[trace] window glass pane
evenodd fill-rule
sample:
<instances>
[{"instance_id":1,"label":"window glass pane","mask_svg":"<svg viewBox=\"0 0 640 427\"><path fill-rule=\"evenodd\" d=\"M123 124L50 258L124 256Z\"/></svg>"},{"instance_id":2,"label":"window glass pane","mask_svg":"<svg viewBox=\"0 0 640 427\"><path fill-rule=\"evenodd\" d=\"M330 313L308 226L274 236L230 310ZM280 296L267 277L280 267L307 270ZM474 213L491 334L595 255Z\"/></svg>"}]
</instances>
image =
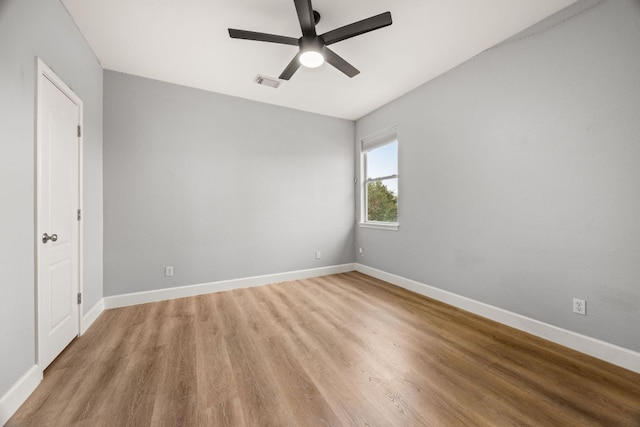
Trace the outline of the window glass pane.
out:
<instances>
[{"instance_id":1,"label":"window glass pane","mask_svg":"<svg viewBox=\"0 0 640 427\"><path fill-rule=\"evenodd\" d=\"M398 145L397 141L396 141L374 149L366 153L366 161L367 179L374 178L378 178L397 174L398 163L397 159L398 151Z\"/></svg>"},{"instance_id":2,"label":"window glass pane","mask_svg":"<svg viewBox=\"0 0 640 427\"><path fill-rule=\"evenodd\" d=\"M398 180L394 178L395 179L378 180L367 183L367 221L397 222L398 193L397 192Z\"/></svg>"}]
</instances>

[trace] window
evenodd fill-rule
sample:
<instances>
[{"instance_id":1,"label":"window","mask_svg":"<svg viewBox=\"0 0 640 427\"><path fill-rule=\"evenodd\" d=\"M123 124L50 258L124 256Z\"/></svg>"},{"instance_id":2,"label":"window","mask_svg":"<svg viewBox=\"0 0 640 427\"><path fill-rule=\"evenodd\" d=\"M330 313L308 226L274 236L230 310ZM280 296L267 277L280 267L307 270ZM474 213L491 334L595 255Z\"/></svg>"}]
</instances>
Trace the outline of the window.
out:
<instances>
[{"instance_id":1,"label":"window","mask_svg":"<svg viewBox=\"0 0 640 427\"><path fill-rule=\"evenodd\" d=\"M363 183L361 190L362 198L362 219L361 226L367 226L379 228L398 229L398 147L397 128L390 129L366 138L362 140L362 155L361 159Z\"/></svg>"}]
</instances>

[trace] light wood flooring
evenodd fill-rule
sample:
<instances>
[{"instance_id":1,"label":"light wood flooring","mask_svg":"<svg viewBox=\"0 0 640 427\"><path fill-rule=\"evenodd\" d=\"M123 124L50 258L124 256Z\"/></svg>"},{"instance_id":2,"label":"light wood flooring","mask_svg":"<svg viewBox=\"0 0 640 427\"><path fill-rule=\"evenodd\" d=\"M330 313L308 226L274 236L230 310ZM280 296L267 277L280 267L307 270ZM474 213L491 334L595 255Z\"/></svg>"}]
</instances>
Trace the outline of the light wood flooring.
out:
<instances>
[{"instance_id":1,"label":"light wood flooring","mask_svg":"<svg viewBox=\"0 0 640 427\"><path fill-rule=\"evenodd\" d=\"M640 375L628 371L393 286L359 273L349 273L105 311L85 335L74 341L48 368L42 383L6 426L426 426L640 426Z\"/></svg>"}]
</instances>

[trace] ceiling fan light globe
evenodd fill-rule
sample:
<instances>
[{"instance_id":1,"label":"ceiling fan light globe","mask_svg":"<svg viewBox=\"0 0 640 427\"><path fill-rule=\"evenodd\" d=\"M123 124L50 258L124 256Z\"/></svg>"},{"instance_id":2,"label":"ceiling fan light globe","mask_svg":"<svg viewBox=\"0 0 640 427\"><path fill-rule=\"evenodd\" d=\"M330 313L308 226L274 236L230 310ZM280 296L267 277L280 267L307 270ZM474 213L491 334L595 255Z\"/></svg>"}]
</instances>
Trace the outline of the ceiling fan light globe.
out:
<instances>
[{"instance_id":1,"label":"ceiling fan light globe","mask_svg":"<svg viewBox=\"0 0 640 427\"><path fill-rule=\"evenodd\" d=\"M324 63L324 59L323 55L319 52L313 50L309 50L302 53L299 58L300 64L306 67L311 68L316 68L320 66Z\"/></svg>"}]
</instances>

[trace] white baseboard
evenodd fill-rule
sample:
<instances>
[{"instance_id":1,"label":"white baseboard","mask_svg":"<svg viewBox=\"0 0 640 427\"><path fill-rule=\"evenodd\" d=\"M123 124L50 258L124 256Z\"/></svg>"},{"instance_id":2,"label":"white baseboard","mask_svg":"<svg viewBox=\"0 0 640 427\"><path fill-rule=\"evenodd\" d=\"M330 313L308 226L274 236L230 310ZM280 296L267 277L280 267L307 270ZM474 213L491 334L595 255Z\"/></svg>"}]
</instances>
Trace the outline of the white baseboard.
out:
<instances>
[{"instance_id":1,"label":"white baseboard","mask_svg":"<svg viewBox=\"0 0 640 427\"><path fill-rule=\"evenodd\" d=\"M82 321L80 335L84 334L90 327L104 310L105 308L105 302L103 297L89 310L89 312L84 315Z\"/></svg>"},{"instance_id":2,"label":"white baseboard","mask_svg":"<svg viewBox=\"0 0 640 427\"><path fill-rule=\"evenodd\" d=\"M4 425L26 400L36 388L43 378L43 374L38 365L33 365L0 399L0 425Z\"/></svg>"},{"instance_id":3,"label":"white baseboard","mask_svg":"<svg viewBox=\"0 0 640 427\"><path fill-rule=\"evenodd\" d=\"M298 280L353 271L355 270L355 264L344 264L342 265L332 266L274 274L221 281L215 282L191 285L141 292L104 297L104 304L105 309L115 308L147 303L200 295L211 293L258 286L288 281Z\"/></svg>"},{"instance_id":4,"label":"white baseboard","mask_svg":"<svg viewBox=\"0 0 640 427\"><path fill-rule=\"evenodd\" d=\"M0 399L0 426L4 425L35 390L43 378L43 373L38 365L33 365ZM83 316L81 335L87 330L104 310L104 301L102 298L87 314Z\"/></svg>"},{"instance_id":5,"label":"white baseboard","mask_svg":"<svg viewBox=\"0 0 640 427\"><path fill-rule=\"evenodd\" d=\"M442 302L495 321L589 355L635 372L640 373L640 353L558 327L515 313L412 280L357 263L354 268L360 272Z\"/></svg>"}]
</instances>

